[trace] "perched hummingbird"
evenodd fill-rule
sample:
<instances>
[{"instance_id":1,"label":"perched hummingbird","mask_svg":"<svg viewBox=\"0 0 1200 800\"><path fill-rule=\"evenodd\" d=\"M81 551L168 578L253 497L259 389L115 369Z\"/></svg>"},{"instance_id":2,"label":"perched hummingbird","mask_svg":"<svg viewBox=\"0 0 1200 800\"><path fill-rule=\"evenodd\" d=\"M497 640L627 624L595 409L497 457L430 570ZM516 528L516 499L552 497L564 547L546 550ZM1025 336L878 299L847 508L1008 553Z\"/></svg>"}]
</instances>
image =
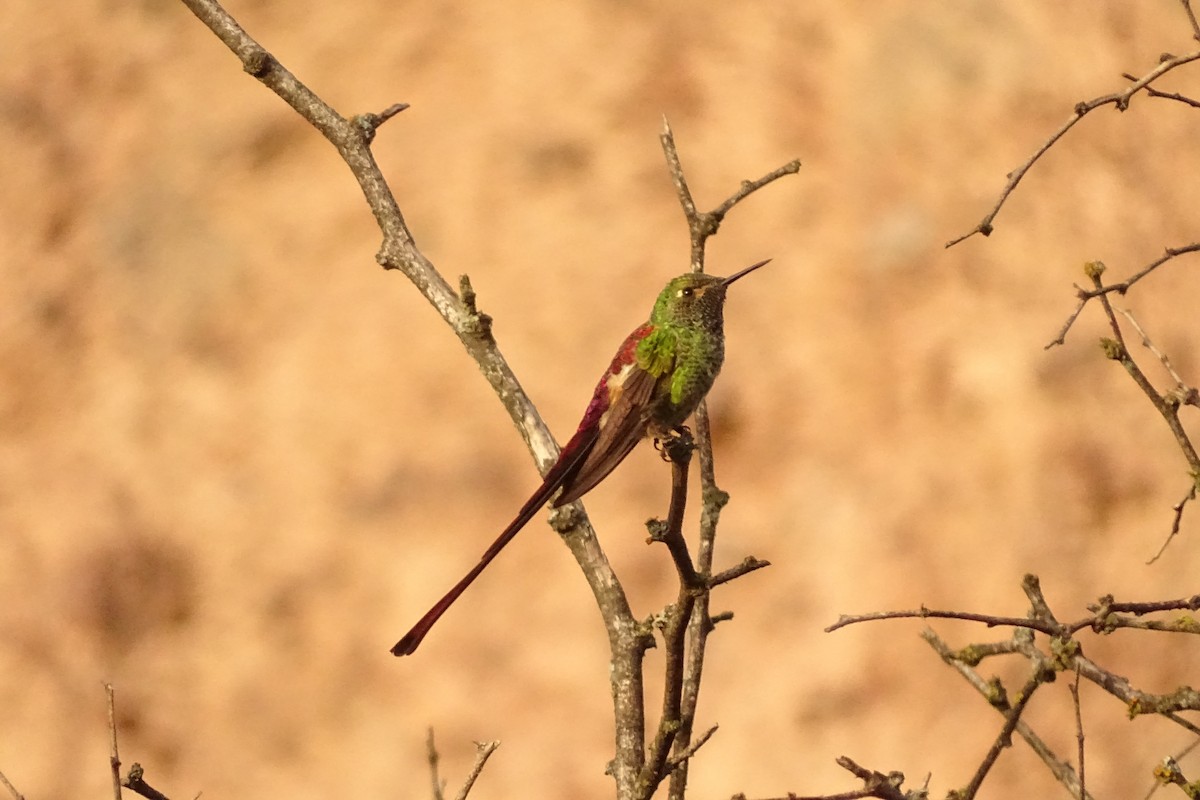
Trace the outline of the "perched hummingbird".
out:
<instances>
[{"instance_id":1,"label":"perched hummingbird","mask_svg":"<svg viewBox=\"0 0 1200 800\"><path fill-rule=\"evenodd\" d=\"M691 272L672 279L658 296L649 319L626 338L595 390L580 424L537 489L478 562L390 650L396 657L413 653L433 625L547 501L556 508L579 499L602 480L627 456L637 443L649 434L660 438L684 424L711 388L724 360L723 308L728 285L769 262L768 258L725 278Z\"/></svg>"}]
</instances>

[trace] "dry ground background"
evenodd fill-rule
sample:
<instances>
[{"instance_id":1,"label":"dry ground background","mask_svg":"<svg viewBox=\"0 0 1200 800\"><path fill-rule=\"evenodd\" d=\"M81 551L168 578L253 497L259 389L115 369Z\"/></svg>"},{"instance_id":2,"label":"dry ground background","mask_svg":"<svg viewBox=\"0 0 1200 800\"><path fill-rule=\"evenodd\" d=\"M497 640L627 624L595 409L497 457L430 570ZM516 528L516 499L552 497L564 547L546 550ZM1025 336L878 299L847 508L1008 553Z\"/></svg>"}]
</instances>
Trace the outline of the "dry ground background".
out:
<instances>
[{"instance_id":1,"label":"dry ground background","mask_svg":"<svg viewBox=\"0 0 1200 800\"><path fill-rule=\"evenodd\" d=\"M1147 568L1187 482L1182 459L1149 404L1095 346L1102 320L1090 309L1065 347L1043 352L1070 309L1083 261L1101 257L1118 276L1197 236L1198 112L1142 98L1124 115L1105 109L1085 121L1030 176L1000 217L995 235L941 248L984 215L1010 171L1083 99L1120 88L1120 75L1196 46L1176 1L619 3L321 2L232 2L246 28L338 109L353 114L407 100L413 107L381 130L376 151L422 248L450 278L468 271L512 365L560 438L570 432L614 346L644 316L663 281L686 267L686 236L655 136L668 114L699 199L710 206L746 179L800 156L801 173L759 194L729 219L710 256L718 274L769 255L776 263L735 288L728 309L729 361L712 399L720 483L735 497L723 520L719 557L726 566L750 552L776 565L719 592L715 606L738 614L713 641L699 724L722 726L693 767L694 797L832 792L854 784L832 761L841 753L943 791L966 781L1001 722L919 639L915 621L821 632L839 613L920 605L1023 614L1020 575L1035 571L1064 618L1104 592L1135 600L1194 594L1200 511L1164 561ZM117 685L125 755L175 797L429 796L422 738L434 725L454 784L473 758L472 740L502 739L475 797L610 797L611 727L603 630L572 559L542 523L531 526L411 660L395 661L386 648L476 556L537 482L518 436L459 345L402 277L374 266L378 236L356 186L329 146L263 87L178 2L14 3L0 19L0 536L0 768L31 798L102 796L108 789L102 680ZM646 447L587 502L640 614L672 596L667 553L644 545L643 519L664 509L666 472ZM1090 784L1102 798L1143 796L1155 761L1188 742L1164 721L1126 718L1115 700L1084 690ZM1195 259L1162 271L1127 301L1195 384ZM1195 680L1196 644L1128 634L1088 643L1088 651L1152 691ZM1004 755L986 797L1060 796L1022 743ZM1065 684L1038 698L1029 716L1063 755L1075 747ZM1001 634L938 623L956 645ZM1200 81L1184 76L1170 85L1199 94Z\"/></svg>"}]
</instances>

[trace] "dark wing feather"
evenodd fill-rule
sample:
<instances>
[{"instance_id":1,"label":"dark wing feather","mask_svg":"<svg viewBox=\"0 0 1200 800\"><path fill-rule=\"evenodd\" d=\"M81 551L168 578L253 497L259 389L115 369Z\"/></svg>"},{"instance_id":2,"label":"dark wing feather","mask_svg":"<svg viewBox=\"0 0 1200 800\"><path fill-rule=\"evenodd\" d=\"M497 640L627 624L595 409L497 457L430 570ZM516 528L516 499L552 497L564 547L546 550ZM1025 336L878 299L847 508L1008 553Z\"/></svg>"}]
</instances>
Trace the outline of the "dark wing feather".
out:
<instances>
[{"instance_id":1,"label":"dark wing feather","mask_svg":"<svg viewBox=\"0 0 1200 800\"><path fill-rule=\"evenodd\" d=\"M556 508L579 499L608 475L629 453L646 434L649 420L648 415L654 393L659 380L646 371L634 365L608 410L597 437L586 457L562 482L562 491L551 505Z\"/></svg>"}]
</instances>

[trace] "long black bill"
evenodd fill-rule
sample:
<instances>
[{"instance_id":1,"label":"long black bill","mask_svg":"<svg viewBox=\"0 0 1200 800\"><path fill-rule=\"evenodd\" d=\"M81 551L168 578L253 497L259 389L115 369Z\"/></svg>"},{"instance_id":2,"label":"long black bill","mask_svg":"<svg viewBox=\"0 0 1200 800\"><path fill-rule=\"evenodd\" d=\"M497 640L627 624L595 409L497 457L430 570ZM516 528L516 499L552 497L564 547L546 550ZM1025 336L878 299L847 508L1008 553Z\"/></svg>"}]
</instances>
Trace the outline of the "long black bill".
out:
<instances>
[{"instance_id":1,"label":"long black bill","mask_svg":"<svg viewBox=\"0 0 1200 800\"><path fill-rule=\"evenodd\" d=\"M769 263L773 259L766 259L743 269L728 277L722 281L722 285L726 287L751 272Z\"/></svg>"}]
</instances>

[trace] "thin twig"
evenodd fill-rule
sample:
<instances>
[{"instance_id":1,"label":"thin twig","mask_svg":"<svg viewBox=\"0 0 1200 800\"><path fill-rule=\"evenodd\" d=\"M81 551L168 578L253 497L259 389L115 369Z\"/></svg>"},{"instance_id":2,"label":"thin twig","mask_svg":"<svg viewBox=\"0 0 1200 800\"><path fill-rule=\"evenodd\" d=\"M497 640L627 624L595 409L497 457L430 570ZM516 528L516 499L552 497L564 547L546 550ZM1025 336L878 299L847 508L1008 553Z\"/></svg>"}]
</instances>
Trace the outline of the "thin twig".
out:
<instances>
[{"instance_id":1,"label":"thin twig","mask_svg":"<svg viewBox=\"0 0 1200 800\"><path fill-rule=\"evenodd\" d=\"M860 789L825 795L800 795L790 793L784 797L764 798L760 800L861 800L865 798L878 798L882 800L914 800L925 797L926 793L921 790L906 793L901 788L905 777L902 772L894 771L886 774L860 766L849 757L841 756L836 759L836 763L863 781L864 786ZM736 794L730 800L746 800L745 794Z\"/></svg>"},{"instance_id":2,"label":"thin twig","mask_svg":"<svg viewBox=\"0 0 1200 800\"><path fill-rule=\"evenodd\" d=\"M1175 395L1163 396L1157 391L1133 358L1128 349L1114 310L1107 294L1100 294L1099 299L1115 338L1102 341L1107 357L1120 363L1161 415L1171 431L1187 462L1193 476L1200 475L1200 458L1179 418L1179 400ZM1099 273L1092 273L1092 279L1096 288L1101 288Z\"/></svg>"},{"instance_id":3,"label":"thin twig","mask_svg":"<svg viewBox=\"0 0 1200 800\"><path fill-rule=\"evenodd\" d=\"M672 755L668 763L668 769L672 771L685 761L691 758L717 731L719 727L718 725L713 725L699 737L690 744L682 751Z\"/></svg>"},{"instance_id":4,"label":"thin twig","mask_svg":"<svg viewBox=\"0 0 1200 800\"><path fill-rule=\"evenodd\" d=\"M1195 476L1192 484L1182 499L1172 506L1174 513L1170 530L1156 554L1147 561L1147 566L1156 563L1163 554L1171 542L1180 531L1184 510L1187 504L1197 498L1197 481L1200 481L1200 476Z\"/></svg>"},{"instance_id":5,"label":"thin twig","mask_svg":"<svg viewBox=\"0 0 1200 800\"><path fill-rule=\"evenodd\" d=\"M968 612L934 610L923 607L915 610L872 612L858 615L841 615L836 622L826 627L824 631L828 633L850 625L864 622L888 619L903 619L907 618L920 619L938 618L980 622L990 627L1007 626L1030 629L1054 636L1062 630L1060 626L1038 619L992 615Z\"/></svg>"},{"instance_id":6,"label":"thin twig","mask_svg":"<svg viewBox=\"0 0 1200 800\"><path fill-rule=\"evenodd\" d=\"M667 160L668 169L684 214L689 226L691 245L691 267L693 271L703 271L707 239L717 232L726 215L740 202L768 184L785 176L797 173L801 165L800 159L795 159L755 180L743 181L740 188L713 210L708 212L698 212L695 202L687 183L669 122L664 116L660 142Z\"/></svg>"},{"instance_id":7,"label":"thin twig","mask_svg":"<svg viewBox=\"0 0 1200 800\"><path fill-rule=\"evenodd\" d=\"M167 796L146 782L144 778L144 770L140 764L135 762L131 767L122 785L149 800L170 800Z\"/></svg>"},{"instance_id":8,"label":"thin twig","mask_svg":"<svg viewBox=\"0 0 1200 800\"><path fill-rule=\"evenodd\" d=\"M1164 249L1164 254L1150 263L1145 267L1126 280L1112 285L1098 287L1098 291L1092 293L1093 296L1115 292L1122 295L1127 293L1130 288L1166 263L1182 255L1196 252L1200 252L1200 242L1177 247Z\"/></svg>"},{"instance_id":9,"label":"thin twig","mask_svg":"<svg viewBox=\"0 0 1200 800\"><path fill-rule=\"evenodd\" d=\"M1157 783L1161 785L1169 785L1173 784L1179 786L1187 797L1192 798L1196 796L1195 788L1187 779L1177 761L1169 755L1154 769L1153 773Z\"/></svg>"},{"instance_id":10,"label":"thin twig","mask_svg":"<svg viewBox=\"0 0 1200 800\"><path fill-rule=\"evenodd\" d=\"M1080 790L1078 795L1081 799L1086 791L1085 766L1085 736L1083 727L1080 696L1079 692L1080 674L1076 671L1074 679L1069 687L1073 702L1076 728L1078 773Z\"/></svg>"},{"instance_id":11,"label":"thin twig","mask_svg":"<svg viewBox=\"0 0 1200 800\"><path fill-rule=\"evenodd\" d=\"M500 741L494 741L482 743L476 742L477 755L474 764L462 787L455 797L455 800L465 800L490 757L500 745Z\"/></svg>"},{"instance_id":12,"label":"thin twig","mask_svg":"<svg viewBox=\"0 0 1200 800\"><path fill-rule=\"evenodd\" d=\"M1138 333L1141 338L1141 344L1148 349L1157 357L1164 368L1176 382L1176 394L1180 405L1200 405L1200 393L1194 388L1185 383L1183 379L1174 368L1170 361L1168 356L1157 347L1135 318L1131 310L1127 309L1119 309Z\"/></svg>"},{"instance_id":13,"label":"thin twig","mask_svg":"<svg viewBox=\"0 0 1200 800\"><path fill-rule=\"evenodd\" d=\"M1193 243L1185 246L1164 249L1164 254L1126 280L1118 283L1099 286L1091 291L1077 285L1073 285L1079 302L1060 330L1058 336L1043 348L1047 350L1055 346L1064 344L1066 336L1088 301L1101 295L1115 293L1125 295L1131 287L1166 263L1182 255L1200 251L1200 243ZM1103 262L1093 261L1085 265L1084 272L1089 276L1102 274L1105 270Z\"/></svg>"},{"instance_id":14,"label":"thin twig","mask_svg":"<svg viewBox=\"0 0 1200 800\"><path fill-rule=\"evenodd\" d=\"M1089 610L1098 611L1102 610L1107 613L1125 613L1139 615L1169 611L1195 611L1200 610L1200 594L1173 600L1155 601L1117 601L1110 595L1101 598L1098 604L1089 606Z\"/></svg>"},{"instance_id":15,"label":"thin twig","mask_svg":"<svg viewBox=\"0 0 1200 800\"><path fill-rule=\"evenodd\" d=\"M1158 714L1195 735L1200 735L1200 726L1181 716L1176 712L1200 710L1200 694L1189 687L1183 687L1175 692L1159 695L1142 692L1131 685L1127 679L1101 667L1082 655L1078 653L1073 660L1073 665L1083 677L1125 703L1128 713L1131 717L1143 714Z\"/></svg>"},{"instance_id":16,"label":"thin twig","mask_svg":"<svg viewBox=\"0 0 1200 800\"><path fill-rule=\"evenodd\" d=\"M1035 691L1047 681L1047 673L1053 679L1053 671L1047 671L1042 664L1035 664L1033 673L1017 695L1017 701L1005 713L1005 722L966 788L958 796L963 800L972 800L976 795L984 780L997 760L1002 750L1011 746L1011 736L1020 721L1020 717Z\"/></svg>"},{"instance_id":17,"label":"thin twig","mask_svg":"<svg viewBox=\"0 0 1200 800\"><path fill-rule=\"evenodd\" d=\"M369 113L356 116L352 118L351 122L359 127L363 132L364 136L368 142L373 140L378 128L397 115L410 107L408 103L396 103L378 113Z\"/></svg>"},{"instance_id":18,"label":"thin twig","mask_svg":"<svg viewBox=\"0 0 1200 800\"><path fill-rule=\"evenodd\" d=\"M121 800L122 794L121 788L122 784L120 774L120 768L121 764L118 752L118 741L115 708L114 690L111 684L105 683L104 688L106 695L107 716L110 733L110 766L114 800Z\"/></svg>"},{"instance_id":19,"label":"thin twig","mask_svg":"<svg viewBox=\"0 0 1200 800\"><path fill-rule=\"evenodd\" d=\"M1166 99L1176 101L1195 108L1200 108L1200 102L1177 92L1163 92L1148 86L1145 90L1148 95L1153 98ZM1127 73L1123 73L1121 77L1131 80L1135 80L1135 77Z\"/></svg>"},{"instance_id":20,"label":"thin twig","mask_svg":"<svg viewBox=\"0 0 1200 800\"><path fill-rule=\"evenodd\" d=\"M994 220L1010 195L1035 163L1077 123L1090 112L1102 106L1111 104L1120 111L1126 110L1132 97L1151 83L1171 70L1200 58L1200 50L1182 56L1166 57L1154 68L1122 91L1098 97L1076 104L1071 117L1044 141L1030 157L1008 175L1008 180L993 208L974 229L947 242L945 247L951 247L976 234L991 235Z\"/></svg>"},{"instance_id":21,"label":"thin twig","mask_svg":"<svg viewBox=\"0 0 1200 800\"><path fill-rule=\"evenodd\" d=\"M2 772L0 772L0 783L2 783L15 800L25 800L23 795L17 791L13 784L12 784Z\"/></svg>"},{"instance_id":22,"label":"thin twig","mask_svg":"<svg viewBox=\"0 0 1200 800\"><path fill-rule=\"evenodd\" d=\"M1068 333L1082 312L1087 303L1092 297L1077 285L1074 285L1078 298L1078 302L1075 308L1067 318L1060 330L1057 336L1042 348L1047 351L1053 347L1063 345Z\"/></svg>"},{"instance_id":23,"label":"thin twig","mask_svg":"<svg viewBox=\"0 0 1200 800\"><path fill-rule=\"evenodd\" d=\"M1177 777L1182 779L1181 788L1187 785L1187 781L1178 767L1178 761L1184 758L1200 745L1200 738L1196 738L1186 747L1171 756L1167 756L1154 770L1155 780L1145 796L1148 800L1157 790L1161 786L1170 783L1178 783L1178 781L1169 779L1173 768Z\"/></svg>"},{"instance_id":24,"label":"thin twig","mask_svg":"<svg viewBox=\"0 0 1200 800\"><path fill-rule=\"evenodd\" d=\"M1190 0L1180 0L1187 16L1192 29L1194 39L1200 41L1200 23L1198 23L1197 18L1191 6Z\"/></svg>"},{"instance_id":25,"label":"thin twig","mask_svg":"<svg viewBox=\"0 0 1200 800\"><path fill-rule=\"evenodd\" d=\"M431 725L427 730L426 750L430 773L432 794L433 800L444 800L445 782L439 777L439 765L440 757L435 745L434 730Z\"/></svg>"},{"instance_id":26,"label":"thin twig","mask_svg":"<svg viewBox=\"0 0 1200 800\"><path fill-rule=\"evenodd\" d=\"M771 562L758 559L752 556L748 556L742 562L711 577L708 582L710 587L715 587L736 579L751 572L771 566Z\"/></svg>"},{"instance_id":27,"label":"thin twig","mask_svg":"<svg viewBox=\"0 0 1200 800\"><path fill-rule=\"evenodd\" d=\"M932 629L926 628L921 634L923 639L942 657L943 661L953 668L994 707L1003 714L1008 710L1008 702L997 695L997 686L981 677L978 672L956 658L956 651L952 650ZM1092 800L1090 795L1081 791L1077 775L1071 765L1056 755L1053 751L1028 724L1019 720L1014 729L1038 756L1058 781L1074 796Z\"/></svg>"},{"instance_id":28,"label":"thin twig","mask_svg":"<svg viewBox=\"0 0 1200 800\"><path fill-rule=\"evenodd\" d=\"M685 428L681 428L675 435L655 441L663 457L672 464L672 488L667 520L664 525L653 519L648 525L651 532L650 541L666 543L674 563L682 586L688 589L699 589L705 587L692 562L682 530L687 501L688 466L695 446L691 433Z\"/></svg>"}]
</instances>

